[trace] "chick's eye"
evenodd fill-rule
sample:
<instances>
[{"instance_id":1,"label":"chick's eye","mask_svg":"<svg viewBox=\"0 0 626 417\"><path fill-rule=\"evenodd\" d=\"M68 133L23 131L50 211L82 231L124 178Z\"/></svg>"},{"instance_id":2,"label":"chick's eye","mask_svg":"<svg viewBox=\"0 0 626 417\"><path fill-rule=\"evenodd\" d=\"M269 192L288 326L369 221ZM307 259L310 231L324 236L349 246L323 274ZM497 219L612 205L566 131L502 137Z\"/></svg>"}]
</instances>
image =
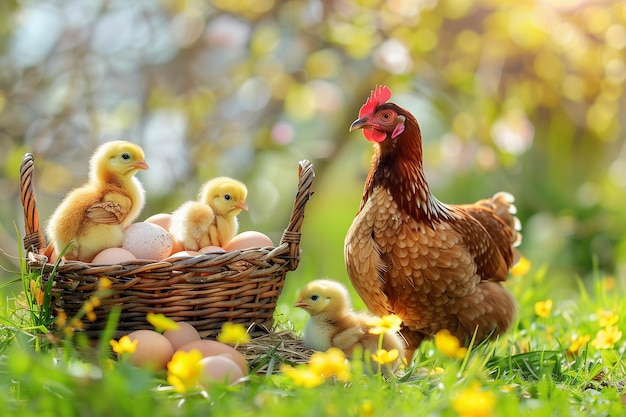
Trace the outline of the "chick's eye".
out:
<instances>
[{"instance_id":1,"label":"chick's eye","mask_svg":"<svg viewBox=\"0 0 626 417\"><path fill-rule=\"evenodd\" d=\"M124 153L121 155L121 159L125 161L127 161L131 159L131 155L128 153Z\"/></svg>"},{"instance_id":2,"label":"chick's eye","mask_svg":"<svg viewBox=\"0 0 626 417\"><path fill-rule=\"evenodd\" d=\"M233 200L232 199L232 196L229 194L225 194L224 196L224 200L229 201Z\"/></svg>"},{"instance_id":3,"label":"chick's eye","mask_svg":"<svg viewBox=\"0 0 626 417\"><path fill-rule=\"evenodd\" d=\"M310 297L312 301L317 301L319 298L319 296L317 295L313 295Z\"/></svg>"}]
</instances>

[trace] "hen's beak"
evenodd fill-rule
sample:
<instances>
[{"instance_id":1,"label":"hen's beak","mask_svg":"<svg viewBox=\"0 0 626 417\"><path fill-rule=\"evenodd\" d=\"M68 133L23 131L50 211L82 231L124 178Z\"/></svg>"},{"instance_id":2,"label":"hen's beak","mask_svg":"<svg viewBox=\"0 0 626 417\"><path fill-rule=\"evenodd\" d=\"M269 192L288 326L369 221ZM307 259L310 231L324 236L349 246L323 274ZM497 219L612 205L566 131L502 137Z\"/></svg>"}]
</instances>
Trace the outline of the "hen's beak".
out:
<instances>
[{"instance_id":1,"label":"hen's beak","mask_svg":"<svg viewBox=\"0 0 626 417\"><path fill-rule=\"evenodd\" d=\"M362 118L354 121L351 125L349 129L350 132L355 130L364 128L370 126L370 125L367 118Z\"/></svg>"}]
</instances>

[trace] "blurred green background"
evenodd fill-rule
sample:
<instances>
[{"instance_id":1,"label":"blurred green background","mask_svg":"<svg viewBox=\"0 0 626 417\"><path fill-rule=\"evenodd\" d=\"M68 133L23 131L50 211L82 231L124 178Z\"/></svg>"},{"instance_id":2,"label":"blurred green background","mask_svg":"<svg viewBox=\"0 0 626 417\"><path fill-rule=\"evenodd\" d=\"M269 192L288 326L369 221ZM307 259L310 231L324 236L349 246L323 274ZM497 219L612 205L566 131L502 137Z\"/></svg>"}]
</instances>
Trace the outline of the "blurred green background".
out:
<instances>
[{"instance_id":1,"label":"blurred green background","mask_svg":"<svg viewBox=\"0 0 626 417\"><path fill-rule=\"evenodd\" d=\"M18 165L25 151L36 155L36 196L43 222L71 187L84 183L91 151L104 140L127 139L143 145L151 170L139 174L149 199L140 220L158 212L169 212L196 195L200 183L215 175L230 175L248 183L250 211L240 214L241 230L260 230L278 241L288 219L296 187L297 161L312 159L317 175L314 195L307 209L302 240L302 261L298 270L289 274L282 304L290 305L301 282L317 277L332 277L346 282L342 241L358 207L372 149L360 134L347 131L374 85L388 84L394 92L393 101L412 111L422 123L426 174L434 194L447 203L471 202L503 189L515 194L524 235L522 251L535 268L547 267L547 276L558 288L576 290L576 277L587 279L597 271L623 279L626 256L626 151L624 141L626 126L626 4L621 0L288 0L154 0L1 0L0 5L0 254L0 283L13 279L23 220L18 183Z\"/></svg>"}]
</instances>

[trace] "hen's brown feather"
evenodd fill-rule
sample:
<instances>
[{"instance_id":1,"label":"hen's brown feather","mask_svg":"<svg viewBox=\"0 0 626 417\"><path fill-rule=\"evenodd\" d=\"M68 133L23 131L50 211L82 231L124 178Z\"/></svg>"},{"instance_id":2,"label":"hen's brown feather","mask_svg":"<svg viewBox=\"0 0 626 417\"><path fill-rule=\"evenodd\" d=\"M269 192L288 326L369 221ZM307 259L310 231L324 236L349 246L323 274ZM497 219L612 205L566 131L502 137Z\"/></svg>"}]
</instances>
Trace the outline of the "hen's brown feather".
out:
<instances>
[{"instance_id":1,"label":"hen's brown feather","mask_svg":"<svg viewBox=\"0 0 626 417\"><path fill-rule=\"evenodd\" d=\"M366 137L374 143L372 166L366 182L360 207L345 239L345 258L347 270L353 285L369 309L378 315L395 314L403 319L403 334L409 344L408 355L419 345L424 337L430 337L442 329L446 329L466 343L476 331L477 341L503 332L511 326L515 311L514 300L501 284L516 259L513 247L519 243L519 221L515 218L511 195L500 193L489 199L466 205L447 205L438 201L429 191L422 168L421 134L416 120L409 112L392 103L379 103L370 114L362 112L352 127L367 128Z\"/></svg>"}]
</instances>

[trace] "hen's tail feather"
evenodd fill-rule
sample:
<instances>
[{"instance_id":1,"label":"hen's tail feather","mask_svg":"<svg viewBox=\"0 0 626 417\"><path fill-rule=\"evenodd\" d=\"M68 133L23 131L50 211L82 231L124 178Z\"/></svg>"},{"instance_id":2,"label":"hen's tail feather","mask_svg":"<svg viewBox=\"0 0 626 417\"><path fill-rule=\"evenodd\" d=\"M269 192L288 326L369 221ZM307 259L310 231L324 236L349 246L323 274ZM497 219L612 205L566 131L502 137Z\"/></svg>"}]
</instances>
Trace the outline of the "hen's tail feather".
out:
<instances>
[{"instance_id":1,"label":"hen's tail feather","mask_svg":"<svg viewBox=\"0 0 626 417\"><path fill-rule=\"evenodd\" d=\"M520 245L522 241L521 226L521 222L517 216L517 209L514 203L515 199L513 195L507 192L496 192L491 198L480 200L476 204L481 205L490 209L511 229L511 246L516 247Z\"/></svg>"}]
</instances>

